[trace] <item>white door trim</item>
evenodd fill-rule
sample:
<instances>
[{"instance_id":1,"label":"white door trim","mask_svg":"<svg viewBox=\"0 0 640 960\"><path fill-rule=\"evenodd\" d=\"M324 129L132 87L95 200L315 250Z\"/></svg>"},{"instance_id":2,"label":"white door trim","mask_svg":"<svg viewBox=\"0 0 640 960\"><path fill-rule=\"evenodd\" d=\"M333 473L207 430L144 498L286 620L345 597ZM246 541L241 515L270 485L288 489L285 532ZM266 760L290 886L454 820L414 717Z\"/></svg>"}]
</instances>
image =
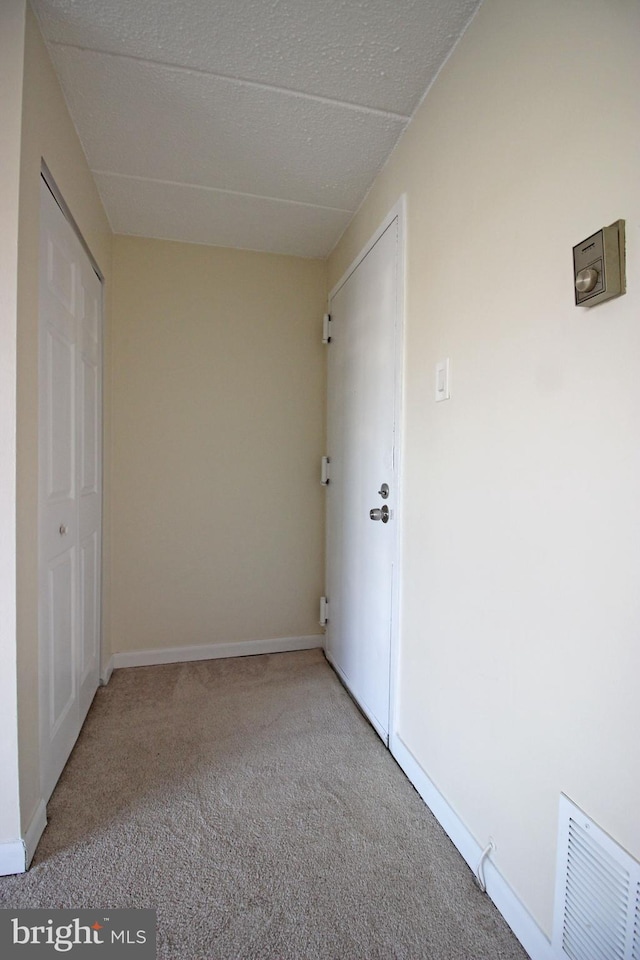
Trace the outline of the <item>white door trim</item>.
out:
<instances>
[{"instance_id":1,"label":"white door trim","mask_svg":"<svg viewBox=\"0 0 640 960\"><path fill-rule=\"evenodd\" d=\"M394 462L397 486L396 513L396 532L393 553L393 570L391 616L388 739L388 746L398 737L396 719L399 712L399 655L401 620L402 551L403 531L403 476L404 454L403 450L404 416L405 333L406 317L406 194L402 194L367 242L329 293L328 305L341 288L391 225L397 218L397 298L397 325L395 343L394 374L395 386L395 411ZM325 640L325 655L329 658Z\"/></svg>"}]
</instances>

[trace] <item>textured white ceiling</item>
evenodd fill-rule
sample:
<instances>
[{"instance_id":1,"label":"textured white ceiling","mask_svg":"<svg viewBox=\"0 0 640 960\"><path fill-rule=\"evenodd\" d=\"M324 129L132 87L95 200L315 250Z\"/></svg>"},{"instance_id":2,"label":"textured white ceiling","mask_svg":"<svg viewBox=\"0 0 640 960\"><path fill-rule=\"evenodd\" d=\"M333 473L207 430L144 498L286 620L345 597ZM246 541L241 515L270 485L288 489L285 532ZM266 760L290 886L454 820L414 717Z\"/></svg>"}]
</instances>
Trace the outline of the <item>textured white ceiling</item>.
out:
<instances>
[{"instance_id":1,"label":"textured white ceiling","mask_svg":"<svg viewBox=\"0 0 640 960\"><path fill-rule=\"evenodd\" d=\"M342 233L407 124L413 111L478 6L478 0L32 0L88 159L115 232L310 256L326 256Z\"/></svg>"}]
</instances>

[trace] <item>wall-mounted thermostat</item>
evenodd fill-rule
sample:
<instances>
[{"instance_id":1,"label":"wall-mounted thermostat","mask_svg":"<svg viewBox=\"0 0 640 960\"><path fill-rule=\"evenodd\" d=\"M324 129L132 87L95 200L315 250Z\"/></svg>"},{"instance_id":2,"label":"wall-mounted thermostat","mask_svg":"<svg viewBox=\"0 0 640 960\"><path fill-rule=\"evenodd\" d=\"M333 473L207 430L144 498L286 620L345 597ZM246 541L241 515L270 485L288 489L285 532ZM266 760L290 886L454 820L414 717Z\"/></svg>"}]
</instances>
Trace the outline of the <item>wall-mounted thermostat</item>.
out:
<instances>
[{"instance_id":1,"label":"wall-mounted thermostat","mask_svg":"<svg viewBox=\"0 0 640 960\"><path fill-rule=\"evenodd\" d=\"M573 248L575 299L576 305L591 306L625 293L625 220L619 220L609 226L603 228Z\"/></svg>"}]
</instances>

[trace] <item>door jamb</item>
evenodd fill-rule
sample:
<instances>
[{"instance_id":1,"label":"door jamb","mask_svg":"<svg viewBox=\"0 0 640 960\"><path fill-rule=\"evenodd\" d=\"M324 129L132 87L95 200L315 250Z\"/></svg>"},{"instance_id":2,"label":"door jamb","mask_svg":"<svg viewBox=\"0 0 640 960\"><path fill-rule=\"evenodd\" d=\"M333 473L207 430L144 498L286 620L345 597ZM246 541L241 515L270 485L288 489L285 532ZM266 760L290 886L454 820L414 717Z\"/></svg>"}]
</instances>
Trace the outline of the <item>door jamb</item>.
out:
<instances>
[{"instance_id":1,"label":"door jamb","mask_svg":"<svg viewBox=\"0 0 640 960\"><path fill-rule=\"evenodd\" d=\"M397 269L397 302L394 371L395 393L394 444L394 465L397 487L396 512L396 533L394 545L392 566L393 570L391 608L391 633L390 640L388 746L393 754L397 735L397 725L400 705L399 684L401 617L401 599L403 540L403 477L404 455L403 447L405 394L404 390L405 372L406 286L407 282L406 243L407 219L406 213L407 201L406 194L402 194L329 293L328 304L379 240L396 218L398 226Z\"/></svg>"}]
</instances>

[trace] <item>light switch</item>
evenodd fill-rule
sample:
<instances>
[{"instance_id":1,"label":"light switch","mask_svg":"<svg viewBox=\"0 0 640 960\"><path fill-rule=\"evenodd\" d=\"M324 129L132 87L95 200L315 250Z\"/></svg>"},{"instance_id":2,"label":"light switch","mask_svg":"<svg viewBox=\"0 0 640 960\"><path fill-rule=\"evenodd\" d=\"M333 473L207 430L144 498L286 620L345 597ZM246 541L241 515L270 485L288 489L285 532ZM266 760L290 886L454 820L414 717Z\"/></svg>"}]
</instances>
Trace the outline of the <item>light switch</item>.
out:
<instances>
[{"instance_id":1,"label":"light switch","mask_svg":"<svg viewBox=\"0 0 640 960\"><path fill-rule=\"evenodd\" d=\"M439 402L450 398L450 393L449 358L438 362L436 366L435 389L435 401Z\"/></svg>"}]
</instances>

